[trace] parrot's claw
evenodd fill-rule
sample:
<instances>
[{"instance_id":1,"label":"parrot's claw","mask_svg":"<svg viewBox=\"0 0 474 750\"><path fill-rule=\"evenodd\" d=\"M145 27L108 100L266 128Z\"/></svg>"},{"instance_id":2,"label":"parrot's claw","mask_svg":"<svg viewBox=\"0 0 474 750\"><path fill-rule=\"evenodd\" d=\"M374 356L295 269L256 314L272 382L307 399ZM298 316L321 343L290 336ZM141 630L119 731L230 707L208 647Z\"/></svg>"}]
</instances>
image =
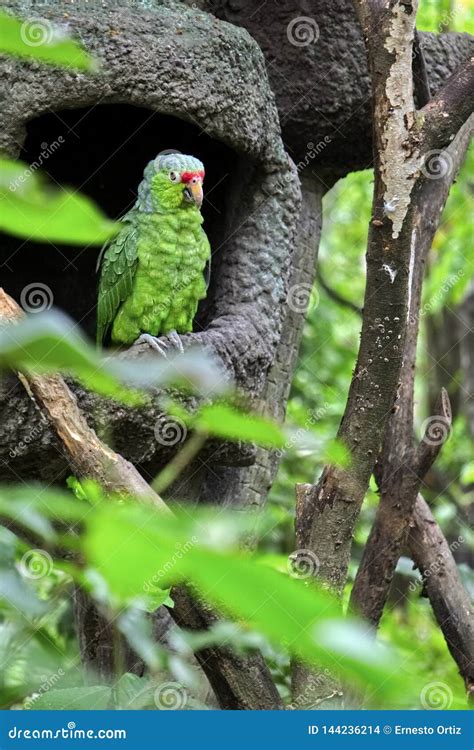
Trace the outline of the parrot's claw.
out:
<instances>
[{"instance_id":1,"label":"parrot's claw","mask_svg":"<svg viewBox=\"0 0 474 750\"><path fill-rule=\"evenodd\" d=\"M166 344L165 342L161 342L155 337L150 334L141 334L139 338L135 341L135 345L136 344L146 343L153 349L166 359L167 355L165 350Z\"/></svg>"},{"instance_id":2,"label":"parrot's claw","mask_svg":"<svg viewBox=\"0 0 474 750\"><path fill-rule=\"evenodd\" d=\"M175 330L168 332L167 336L171 343L178 349L179 353L183 354L184 352L184 348L180 337Z\"/></svg>"}]
</instances>

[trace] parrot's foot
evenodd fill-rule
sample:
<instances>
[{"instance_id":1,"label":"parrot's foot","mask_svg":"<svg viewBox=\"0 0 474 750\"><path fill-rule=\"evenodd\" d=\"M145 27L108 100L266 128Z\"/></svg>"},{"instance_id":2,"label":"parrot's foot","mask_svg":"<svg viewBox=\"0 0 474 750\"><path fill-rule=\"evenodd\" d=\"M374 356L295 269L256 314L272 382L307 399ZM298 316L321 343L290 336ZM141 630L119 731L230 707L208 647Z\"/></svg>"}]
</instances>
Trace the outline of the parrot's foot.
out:
<instances>
[{"instance_id":1,"label":"parrot's foot","mask_svg":"<svg viewBox=\"0 0 474 750\"><path fill-rule=\"evenodd\" d=\"M166 359L167 355L164 347L167 344L160 343L158 339L150 334L141 334L139 338L133 343L137 344L146 343L153 349Z\"/></svg>"},{"instance_id":2,"label":"parrot's foot","mask_svg":"<svg viewBox=\"0 0 474 750\"><path fill-rule=\"evenodd\" d=\"M181 339L175 330L171 330L167 335L167 336L170 341L178 350L182 355L184 352L184 348Z\"/></svg>"}]
</instances>

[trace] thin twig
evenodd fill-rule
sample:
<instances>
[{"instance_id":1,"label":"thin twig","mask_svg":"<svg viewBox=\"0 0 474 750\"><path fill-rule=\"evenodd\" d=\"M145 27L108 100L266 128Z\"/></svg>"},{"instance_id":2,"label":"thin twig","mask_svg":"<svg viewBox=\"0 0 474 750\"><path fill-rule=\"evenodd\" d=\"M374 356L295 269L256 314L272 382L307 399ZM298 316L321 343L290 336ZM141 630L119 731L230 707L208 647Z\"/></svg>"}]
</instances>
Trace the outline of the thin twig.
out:
<instances>
[{"instance_id":1,"label":"thin twig","mask_svg":"<svg viewBox=\"0 0 474 750\"><path fill-rule=\"evenodd\" d=\"M445 388L442 388L435 407L435 414L427 420L425 433L419 445L413 461L413 470L421 482L437 458L443 445L448 438L451 430L452 422L452 411L449 396Z\"/></svg>"},{"instance_id":2,"label":"thin twig","mask_svg":"<svg viewBox=\"0 0 474 750\"><path fill-rule=\"evenodd\" d=\"M201 450L209 435L200 432L196 432L187 440L183 447L165 467L152 482L152 486L155 491L160 494L167 490L180 475L184 469L188 466Z\"/></svg>"},{"instance_id":3,"label":"thin twig","mask_svg":"<svg viewBox=\"0 0 474 750\"><path fill-rule=\"evenodd\" d=\"M317 273L317 278L319 283L322 288L331 299L340 305L347 308L356 313L360 316L363 310L350 300L346 298L326 283L321 272L320 264L319 262Z\"/></svg>"}]
</instances>

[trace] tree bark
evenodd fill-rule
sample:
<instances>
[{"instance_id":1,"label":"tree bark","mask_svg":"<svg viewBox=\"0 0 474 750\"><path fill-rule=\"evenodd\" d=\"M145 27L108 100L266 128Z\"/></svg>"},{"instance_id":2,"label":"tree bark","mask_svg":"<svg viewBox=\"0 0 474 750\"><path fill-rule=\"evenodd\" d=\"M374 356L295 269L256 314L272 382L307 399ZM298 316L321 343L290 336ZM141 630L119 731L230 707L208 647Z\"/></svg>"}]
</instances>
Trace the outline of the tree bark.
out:
<instances>
[{"instance_id":1,"label":"tree bark","mask_svg":"<svg viewBox=\"0 0 474 750\"><path fill-rule=\"evenodd\" d=\"M203 0L197 4L234 25L245 27L262 48L283 127L284 139L296 163L302 163L305 174L325 191L339 175L366 167L371 161L370 112L370 83L362 35L350 0L338 0L333 4L316 0L309 11L304 1L270 0L259 9L249 0ZM100 76L90 81L85 78L75 81L73 98L68 75L21 65L24 95L13 98L8 95L10 89L20 90L14 65L8 64L5 71L5 121L2 127L2 147L15 153L24 138L25 123L40 114L45 101L53 109L129 99L129 91L134 90L133 104L157 109L170 103L166 96L162 105L157 92L166 91L166 81L156 81L157 60L164 46L159 33L177 43L186 40L191 25L195 34L208 34L210 65L187 63L187 75L202 69L217 71L211 82L212 97L202 96L202 113L186 112L185 117L198 121L198 125L248 151L250 138L259 152L280 151L259 141L257 122L272 123L268 102L254 104L250 91L242 91L217 118L216 112L226 97L224 90L240 91L235 78L252 83L254 75L242 70L238 77L236 66L223 77L228 61L227 46L221 63L226 31L210 39L204 14L159 18L161 3L148 0L131 4L124 0L120 9L104 0L101 8L90 7L85 14L68 2L44 3L41 11L50 20L63 20L63 11L68 13L68 22L92 51L99 39L98 55L104 58L105 86ZM272 280L254 270L267 267L266 253L259 257L255 247L278 248L275 236L258 237L249 254L249 274L236 271L248 267L238 251L226 280L213 276L221 303L210 313L214 329L208 341L250 395L261 399L268 369L272 364L272 346L276 344L278 327L273 311L257 309L253 316L246 294L235 299L235 306L225 304L239 286L255 288L255 299L266 299L267 291L277 283L284 260L278 253L271 260L278 274ZM1 417L5 427L5 440L0 440L0 473L7 480L16 476L51 478L67 471L53 434L38 423L36 415L21 390L10 381L0 399ZM89 424L97 429L107 426L119 453L152 476L167 458L157 454L152 428L161 411L157 407L150 415L123 409L74 388ZM420 34L431 89L435 93L473 48L473 39L464 34ZM317 25L315 41L296 47L288 35L292 20L308 15ZM219 487L248 486L245 469L217 469ZM206 81L181 81L174 91L173 108L180 109L181 88L199 92ZM239 60L246 59L260 81L265 78L254 50L249 46ZM245 466L254 460L252 453L244 450L241 456L222 457L222 465ZM30 5L19 0L6 0L5 6L28 17ZM189 47L178 45L171 61L183 64L191 53ZM21 443L24 447L20 460L11 465L10 447ZM261 504L269 479L260 484L250 502ZM284 367L279 376L286 378L281 390L288 390L292 372ZM110 20L121 30L120 39L109 35ZM295 207L289 200L284 222L288 224ZM268 180L263 193L274 195L275 182ZM262 221L275 214L275 205L270 203ZM83 290L91 289L91 279L79 279ZM184 34L176 40L175 27L181 25ZM165 79L170 61L161 65ZM232 40L239 46L244 42L236 34ZM150 29L155 29L157 38L150 42ZM147 34L147 45L142 44L142 34ZM238 122L244 123L243 132L238 132ZM237 285L232 280L236 272L240 279ZM198 42L193 46L202 51L203 45ZM341 51L334 60L334 49ZM268 326L261 327L268 316Z\"/></svg>"},{"instance_id":2,"label":"tree bark","mask_svg":"<svg viewBox=\"0 0 474 750\"><path fill-rule=\"evenodd\" d=\"M451 429L451 408L447 392L443 388L433 413L426 423L426 432L416 452L413 447L413 408L417 342L423 279L426 261L450 188L464 159L472 130L471 123L466 123L447 152L452 167L446 175L437 180L427 180L416 209L417 242L411 279L410 305L400 384L397 401L389 422L377 471L381 497L373 526L367 541L351 594L351 607L377 626L381 617L398 560L406 541L414 505L424 477L436 458Z\"/></svg>"},{"instance_id":3,"label":"tree bark","mask_svg":"<svg viewBox=\"0 0 474 750\"><path fill-rule=\"evenodd\" d=\"M362 32L351 0L268 0L261 4L252 0L198 0L200 6L222 19L246 29L256 39L266 58L271 87L275 94L282 127L283 139L295 163L308 161L309 143L321 144L322 149L309 168L325 182L353 171L364 169L372 164L371 113L371 85ZM426 61L427 75L432 93L436 93L446 80L473 51L473 39L468 34L450 33L435 34L420 32L419 37ZM196 0L186 0L191 6Z\"/></svg>"},{"instance_id":4,"label":"tree bark","mask_svg":"<svg viewBox=\"0 0 474 750\"><path fill-rule=\"evenodd\" d=\"M213 160L212 142L232 149L232 169L226 176L225 205L213 243L212 282L197 332L183 338L183 345L201 344L215 354L226 373L250 400L261 398L281 334L300 199L300 191L296 168L289 163L279 132L278 115L259 48L244 30L225 24L201 12L176 5L171 10L152 2L137 14L132 6L79 9L62 0L43 8L49 22L62 22L66 11L70 30L103 62L96 76L77 75L62 69L9 60L0 62L5 105L0 114L0 147L15 157L31 123L48 111L68 110L122 102L189 122L187 147L200 149L202 131L208 140L209 160ZM12 381L2 385L0 407L4 430L0 440L0 477L6 479L39 477L47 481L61 481L67 470L54 435L38 425L38 417L23 393ZM90 426L105 433L119 453L152 476L168 458L154 438L154 426L161 413L158 399L146 410L129 410L72 386ZM76 275L76 291L64 305L74 304L74 316L80 321L94 308L96 280L92 274ZM24 256L26 248L10 238L0 248L0 261L4 261L6 275L13 258ZM32 258L37 279L44 279L58 295L65 273L55 285L44 276L38 248ZM227 459L227 465L247 465L255 457L244 448L244 459ZM124 192L136 190L136 184L126 186L128 170L121 170ZM22 3L10 1L6 7L19 12L25 9ZM49 170L56 156L61 167L61 148L47 161ZM11 457L11 447L22 443L21 455ZM104 163L121 156L109 155L104 141ZM110 33L111 22L122 30L118 36ZM150 350L143 345L135 348L134 356ZM229 49L236 49L236 60L230 60ZM17 97L8 96L11 88L19 92ZM149 149L160 148L155 138ZM32 432L40 437L31 441Z\"/></svg>"},{"instance_id":5,"label":"tree bark","mask_svg":"<svg viewBox=\"0 0 474 750\"><path fill-rule=\"evenodd\" d=\"M420 178L426 146L433 147L431 123L438 119L437 108L427 110L425 104L422 117L415 110L412 77L412 53L417 3L392 2L388 8L377 0L356 0L356 6L364 33L372 82L375 179L374 186L373 214L369 231L367 258L367 278L360 349L338 438L346 447L351 460L349 468L326 466L317 485L306 491L305 514L296 523L308 525L304 534L310 550L318 557L318 575L338 593L342 593L349 563L353 530L380 448L384 432L399 389L408 318L411 307L411 286L417 246L420 242L420 219L424 204L424 181ZM296 666L293 682L298 696L304 696L313 677L309 671ZM458 98L447 97L451 103L457 102L456 112L461 125L468 112ZM436 145L444 147L447 133L443 132ZM460 84L455 76L455 88Z\"/></svg>"},{"instance_id":6,"label":"tree bark","mask_svg":"<svg viewBox=\"0 0 474 750\"><path fill-rule=\"evenodd\" d=\"M409 531L408 542L411 557L421 574L423 585L452 656L459 668L459 672L464 679L469 701L474 698L474 615L470 599L462 584L452 552L453 545L449 545L422 496L418 495L415 504L412 523Z\"/></svg>"},{"instance_id":7,"label":"tree bark","mask_svg":"<svg viewBox=\"0 0 474 750\"><path fill-rule=\"evenodd\" d=\"M280 340L277 347L274 364L269 373L263 393L255 403L257 410L278 422L284 421L292 377L296 364L306 312L315 277L322 219L322 198L325 187L309 172L300 174L302 192L302 204L299 216L297 233L291 259L291 269L285 305L285 313ZM226 505L262 507L275 476L283 452L257 446L254 463L248 467L214 467L207 473L201 496L203 501Z\"/></svg>"},{"instance_id":8,"label":"tree bark","mask_svg":"<svg viewBox=\"0 0 474 750\"><path fill-rule=\"evenodd\" d=\"M375 463L385 426L395 399L399 381L409 302L408 287L410 256L415 231L412 192L416 179L416 169L410 147L411 135L409 123L413 121L413 100L411 86L411 45L413 37L413 22L398 3L389 15L381 20L378 32L369 42L369 55L373 72L375 171L373 214L369 230L367 257L367 277L360 349L338 438L349 450L351 465L346 469L328 465L313 490L310 504L313 514L310 525L310 546L320 559L319 575L340 593L345 582L353 528ZM393 32L391 22L401 23L401 41ZM395 92L390 87L394 74L401 81Z\"/></svg>"}]
</instances>

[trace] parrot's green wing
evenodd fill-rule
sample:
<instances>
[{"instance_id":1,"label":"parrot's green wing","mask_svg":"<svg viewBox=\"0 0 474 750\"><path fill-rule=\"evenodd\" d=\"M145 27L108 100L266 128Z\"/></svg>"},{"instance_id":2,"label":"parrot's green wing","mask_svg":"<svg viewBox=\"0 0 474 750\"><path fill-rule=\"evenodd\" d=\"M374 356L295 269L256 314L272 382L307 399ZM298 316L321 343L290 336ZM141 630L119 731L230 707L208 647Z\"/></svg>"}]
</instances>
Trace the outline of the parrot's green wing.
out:
<instances>
[{"instance_id":1,"label":"parrot's green wing","mask_svg":"<svg viewBox=\"0 0 474 750\"><path fill-rule=\"evenodd\" d=\"M101 345L109 327L113 322L121 304L131 293L138 262L138 229L132 220L124 219L125 226L116 237L104 246L99 256L98 265L101 265L101 273L99 287L97 313L97 343Z\"/></svg>"}]
</instances>

